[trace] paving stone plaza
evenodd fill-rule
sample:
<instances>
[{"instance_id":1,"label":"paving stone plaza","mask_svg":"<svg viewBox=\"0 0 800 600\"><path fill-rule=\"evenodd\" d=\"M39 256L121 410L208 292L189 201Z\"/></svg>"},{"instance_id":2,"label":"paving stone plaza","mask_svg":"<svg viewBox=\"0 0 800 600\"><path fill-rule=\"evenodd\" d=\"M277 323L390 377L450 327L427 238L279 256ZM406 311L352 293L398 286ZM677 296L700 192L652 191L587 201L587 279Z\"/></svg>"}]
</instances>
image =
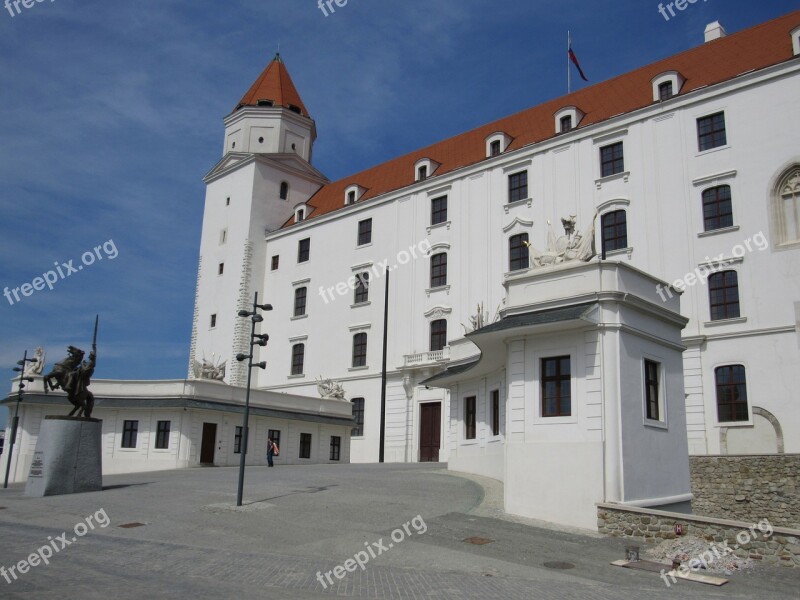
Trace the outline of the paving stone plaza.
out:
<instances>
[{"instance_id":1,"label":"paving stone plaza","mask_svg":"<svg viewBox=\"0 0 800 600\"><path fill-rule=\"evenodd\" d=\"M624 557L625 542L505 517L501 509L502 490L496 481L453 474L440 465L320 465L247 468L243 508L235 509L237 468L208 468L104 477L104 491L40 498L25 497L19 483L0 493L0 566L7 571L46 545L55 548L46 565L35 558L0 582L0 598L17 599L259 598L280 599L340 597L399 599L403 598L602 599L766 598L796 599L800 576L796 570L765 567L735 575L721 588L681 581L668 589L658 574L613 567L610 562Z\"/></svg>"}]
</instances>

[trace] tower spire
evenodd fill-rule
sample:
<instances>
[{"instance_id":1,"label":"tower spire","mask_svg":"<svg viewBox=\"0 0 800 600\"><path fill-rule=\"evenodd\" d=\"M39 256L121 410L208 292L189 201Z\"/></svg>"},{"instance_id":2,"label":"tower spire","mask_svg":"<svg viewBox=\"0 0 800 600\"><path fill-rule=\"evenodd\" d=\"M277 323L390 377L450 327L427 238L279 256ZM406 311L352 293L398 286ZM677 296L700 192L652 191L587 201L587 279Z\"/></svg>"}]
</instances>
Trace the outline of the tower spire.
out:
<instances>
[{"instance_id":1,"label":"tower spire","mask_svg":"<svg viewBox=\"0 0 800 600\"><path fill-rule=\"evenodd\" d=\"M279 49L270 63L238 103L234 111L246 106L273 106L286 108L306 117L310 116L295 86L283 60L282 60Z\"/></svg>"}]
</instances>

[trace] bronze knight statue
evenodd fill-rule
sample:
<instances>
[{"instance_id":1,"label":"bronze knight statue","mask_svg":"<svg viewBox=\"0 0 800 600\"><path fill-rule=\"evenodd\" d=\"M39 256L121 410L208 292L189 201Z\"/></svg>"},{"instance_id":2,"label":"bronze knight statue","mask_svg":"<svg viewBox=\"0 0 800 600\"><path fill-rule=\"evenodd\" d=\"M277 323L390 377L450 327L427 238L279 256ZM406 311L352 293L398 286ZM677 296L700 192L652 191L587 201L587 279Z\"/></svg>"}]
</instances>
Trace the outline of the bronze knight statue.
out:
<instances>
[{"instance_id":1,"label":"bronze knight statue","mask_svg":"<svg viewBox=\"0 0 800 600\"><path fill-rule=\"evenodd\" d=\"M94 372L96 361L96 341L98 320L96 319L92 348L87 361L83 360L85 353L80 349L73 346L68 347L68 356L54 365L53 369L44 378L44 387L45 393L60 388L67 394L67 398L74 407L68 416L72 416L90 418L94 403L94 396L88 388L91 376Z\"/></svg>"}]
</instances>

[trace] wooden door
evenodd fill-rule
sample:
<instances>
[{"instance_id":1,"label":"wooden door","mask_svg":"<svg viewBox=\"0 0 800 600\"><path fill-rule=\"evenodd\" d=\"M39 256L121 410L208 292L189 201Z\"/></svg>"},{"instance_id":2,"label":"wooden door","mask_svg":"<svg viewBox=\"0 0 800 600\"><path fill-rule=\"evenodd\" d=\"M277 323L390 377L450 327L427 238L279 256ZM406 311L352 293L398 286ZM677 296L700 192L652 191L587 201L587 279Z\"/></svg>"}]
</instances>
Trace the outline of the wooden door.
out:
<instances>
[{"instance_id":1,"label":"wooden door","mask_svg":"<svg viewBox=\"0 0 800 600\"><path fill-rule=\"evenodd\" d=\"M203 423L201 446L200 461L201 464L214 464L214 460L216 441L216 437L217 425L213 423Z\"/></svg>"},{"instance_id":2,"label":"wooden door","mask_svg":"<svg viewBox=\"0 0 800 600\"><path fill-rule=\"evenodd\" d=\"M420 462L438 462L441 437L441 403L427 403L421 405L420 432Z\"/></svg>"}]
</instances>

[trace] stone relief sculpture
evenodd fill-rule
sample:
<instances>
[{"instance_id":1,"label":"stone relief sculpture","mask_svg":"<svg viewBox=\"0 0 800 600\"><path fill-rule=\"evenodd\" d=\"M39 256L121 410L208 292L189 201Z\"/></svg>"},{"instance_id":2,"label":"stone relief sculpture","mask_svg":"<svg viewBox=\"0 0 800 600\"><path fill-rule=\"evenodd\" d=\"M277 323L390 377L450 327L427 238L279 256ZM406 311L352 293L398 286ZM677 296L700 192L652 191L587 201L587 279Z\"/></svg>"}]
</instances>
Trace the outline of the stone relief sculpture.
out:
<instances>
[{"instance_id":1,"label":"stone relief sculpture","mask_svg":"<svg viewBox=\"0 0 800 600\"><path fill-rule=\"evenodd\" d=\"M345 399L345 390L341 384L330 379L324 379L320 377L317 384L318 390L322 398L329 398L343 400Z\"/></svg>"},{"instance_id":2,"label":"stone relief sculpture","mask_svg":"<svg viewBox=\"0 0 800 600\"><path fill-rule=\"evenodd\" d=\"M25 368L23 376L37 376L43 373L45 362L45 350L40 346L35 349L34 356L37 362L28 363Z\"/></svg>"},{"instance_id":3,"label":"stone relief sculpture","mask_svg":"<svg viewBox=\"0 0 800 600\"><path fill-rule=\"evenodd\" d=\"M470 316L469 320L470 324L469 325L461 324L465 331L465 334L475 331L485 326L488 322L488 314L484 308L484 303L479 303L476 309L476 313Z\"/></svg>"},{"instance_id":4,"label":"stone relief sculpture","mask_svg":"<svg viewBox=\"0 0 800 600\"><path fill-rule=\"evenodd\" d=\"M195 378L200 379L206 379L210 380L223 381L226 375L226 369L227 361L217 362L213 353L212 356L212 361L208 361L204 356L201 363L199 360L194 362L193 370Z\"/></svg>"},{"instance_id":5,"label":"stone relief sculpture","mask_svg":"<svg viewBox=\"0 0 800 600\"><path fill-rule=\"evenodd\" d=\"M561 219L565 235L556 238L551 222L548 221L547 246L545 252L540 252L528 242L524 242L529 250L530 267L535 268L555 265L576 260L587 262L596 255L594 230L598 213L595 212L591 225L587 227L583 234L576 232L577 215L571 215Z\"/></svg>"}]
</instances>

